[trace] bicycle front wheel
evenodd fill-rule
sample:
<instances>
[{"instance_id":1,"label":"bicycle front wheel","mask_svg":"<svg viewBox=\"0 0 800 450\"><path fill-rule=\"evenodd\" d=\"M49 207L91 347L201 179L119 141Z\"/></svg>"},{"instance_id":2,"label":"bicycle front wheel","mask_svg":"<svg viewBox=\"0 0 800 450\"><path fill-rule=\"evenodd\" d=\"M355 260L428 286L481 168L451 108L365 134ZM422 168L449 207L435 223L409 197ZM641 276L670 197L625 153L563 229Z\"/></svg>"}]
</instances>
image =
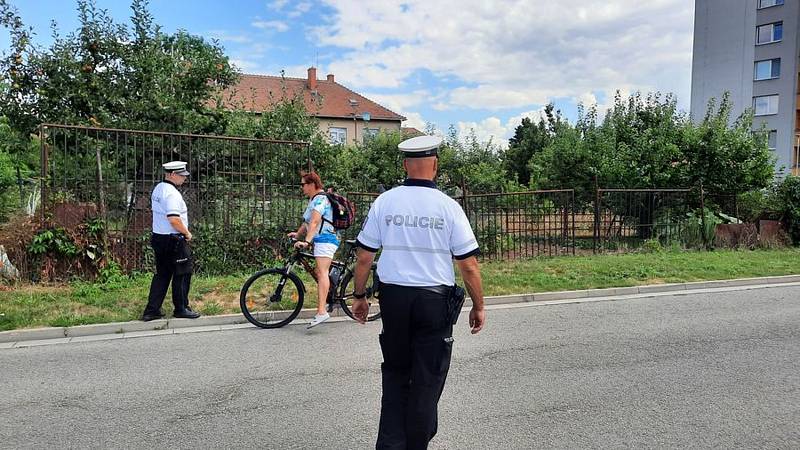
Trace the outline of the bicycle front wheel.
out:
<instances>
[{"instance_id":1,"label":"bicycle front wheel","mask_svg":"<svg viewBox=\"0 0 800 450\"><path fill-rule=\"evenodd\" d=\"M302 308L304 296L304 286L301 280L293 273L286 274L283 269L272 268L260 271L256 273L247 280L243 286L240 295L240 305L242 312L247 320L254 325L264 328L276 328L284 326L296 318Z\"/></svg>"},{"instance_id":2,"label":"bicycle front wheel","mask_svg":"<svg viewBox=\"0 0 800 450\"><path fill-rule=\"evenodd\" d=\"M353 296L355 287L354 280L354 274L350 271L343 279L339 289L339 296L342 308L346 315L353 319L354 317L351 309L354 298ZM379 298L378 287L379 285L377 273L373 265L366 285L371 288L371 295L367 300L369 304L369 312L367 317L367 321L373 321L381 317L379 302Z\"/></svg>"}]
</instances>

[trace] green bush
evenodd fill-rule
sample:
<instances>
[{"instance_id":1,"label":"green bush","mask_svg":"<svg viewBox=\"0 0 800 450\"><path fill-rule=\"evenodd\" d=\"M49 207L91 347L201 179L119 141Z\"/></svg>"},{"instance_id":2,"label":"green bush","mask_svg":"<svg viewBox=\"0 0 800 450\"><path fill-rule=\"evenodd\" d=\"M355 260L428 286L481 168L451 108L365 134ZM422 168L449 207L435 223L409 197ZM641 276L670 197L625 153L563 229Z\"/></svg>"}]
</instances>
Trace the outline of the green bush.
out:
<instances>
[{"instance_id":1,"label":"green bush","mask_svg":"<svg viewBox=\"0 0 800 450\"><path fill-rule=\"evenodd\" d=\"M701 218L701 211L699 210L687 213L687 219L683 231L683 241L685 246L689 248L698 248L714 241L715 231L717 225L723 223L723 220L716 215L711 209L704 209L705 217Z\"/></svg>"},{"instance_id":2,"label":"green bush","mask_svg":"<svg viewBox=\"0 0 800 450\"><path fill-rule=\"evenodd\" d=\"M664 249L659 239L647 239L643 244L641 249L643 253L658 253L664 251Z\"/></svg>"},{"instance_id":3,"label":"green bush","mask_svg":"<svg viewBox=\"0 0 800 450\"><path fill-rule=\"evenodd\" d=\"M192 250L195 266L195 273L200 273L208 275L217 275L243 272L274 265L280 250L280 233L272 227L262 227L234 231L198 225L193 232Z\"/></svg>"},{"instance_id":4,"label":"green bush","mask_svg":"<svg viewBox=\"0 0 800 450\"><path fill-rule=\"evenodd\" d=\"M780 182L776 183L772 192L774 206L780 214L781 219L794 244L800 243L800 177L792 176L788 176Z\"/></svg>"}]
</instances>

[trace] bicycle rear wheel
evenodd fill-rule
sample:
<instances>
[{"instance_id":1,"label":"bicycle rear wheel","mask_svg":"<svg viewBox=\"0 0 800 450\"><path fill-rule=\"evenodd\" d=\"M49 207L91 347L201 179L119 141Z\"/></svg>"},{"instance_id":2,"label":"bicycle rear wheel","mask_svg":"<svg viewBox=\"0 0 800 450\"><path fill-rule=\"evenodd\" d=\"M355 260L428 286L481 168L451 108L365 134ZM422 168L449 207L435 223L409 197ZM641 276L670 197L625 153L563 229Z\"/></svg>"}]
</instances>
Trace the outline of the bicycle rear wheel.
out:
<instances>
[{"instance_id":1,"label":"bicycle rear wheel","mask_svg":"<svg viewBox=\"0 0 800 450\"><path fill-rule=\"evenodd\" d=\"M254 325L264 328L278 328L290 323L299 313L303 305L304 293L304 286L301 280L293 273L286 274L283 269L273 268L260 271L251 276L244 284L240 293L240 305L242 312L247 320Z\"/></svg>"},{"instance_id":2,"label":"bicycle rear wheel","mask_svg":"<svg viewBox=\"0 0 800 450\"><path fill-rule=\"evenodd\" d=\"M353 319L354 317L351 309L354 298L353 296L355 287L354 284L354 276L353 272L348 272L342 281L339 287L339 294L338 296L341 300L341 306L346 315ZM371 294L367 299L370 306L367 321L373 321L381 317L379 302L378 286L379 286L378 278L375 266L373 265L366 285L370 288Z\"/></svg>"}]
</instances>

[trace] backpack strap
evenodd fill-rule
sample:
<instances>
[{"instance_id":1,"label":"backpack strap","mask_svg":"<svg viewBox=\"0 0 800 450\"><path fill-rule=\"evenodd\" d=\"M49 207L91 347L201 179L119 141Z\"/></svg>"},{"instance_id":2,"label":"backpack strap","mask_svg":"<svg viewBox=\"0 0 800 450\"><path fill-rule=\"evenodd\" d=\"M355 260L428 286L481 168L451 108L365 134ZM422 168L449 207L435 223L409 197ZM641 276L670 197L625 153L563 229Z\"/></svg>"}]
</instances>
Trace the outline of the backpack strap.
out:
<instances>
[{"instance_id":1,"label":"backpack strap","mask_svg":"<svg viewBox=\"0 0 800 450\"><path fill-rule=\"evenodd\" d=\"M322 221L320 224L320 228L317 234L321 233L324 223L324 222L328 222L329 224L333 225L333 222L325 218L324 214L321 214L321 217ZM333 205L328 196L325 192L315 194L312 198L312 200L318 196L323 195L321 196L325 196L328 200L331 207L333 209Z\"/></svg>"}]
</instances>

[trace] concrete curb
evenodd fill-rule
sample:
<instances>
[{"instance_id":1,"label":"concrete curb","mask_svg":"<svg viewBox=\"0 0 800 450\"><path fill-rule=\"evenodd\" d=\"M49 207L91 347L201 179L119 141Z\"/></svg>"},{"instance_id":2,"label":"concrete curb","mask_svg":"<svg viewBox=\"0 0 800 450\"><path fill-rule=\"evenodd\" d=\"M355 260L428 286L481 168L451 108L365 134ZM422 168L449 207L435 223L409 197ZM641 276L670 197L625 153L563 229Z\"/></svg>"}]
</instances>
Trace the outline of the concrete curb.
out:
<instances>
[{"instance_id":1,"label":"concrete curb","mask_svg":"<svg viewBox=\"0 0 800 450\"><path fill-rule=\"evenodd\" d=\"M252 327L241 314L228 314L230 315L204 316L194 320L169 318L147 322L137 321L49 328L25 329L0 332L0 349L24 347L71 342L83 342L112 339L212 331ZM692 290L749 286L800 283L800 275L782 276L652 285L629 287L519 294L489 297L485 298L485 305L500 305L514 303L540 303L561 300L573 300L632 295L675 292ZM303 309L297 319L310 319L315 313L315 309ZM335 309L333 316L340 316L342 321L346 318L340 309ZM465 306L472 305L468 299Z\"/></svg>"}]
</instances>

